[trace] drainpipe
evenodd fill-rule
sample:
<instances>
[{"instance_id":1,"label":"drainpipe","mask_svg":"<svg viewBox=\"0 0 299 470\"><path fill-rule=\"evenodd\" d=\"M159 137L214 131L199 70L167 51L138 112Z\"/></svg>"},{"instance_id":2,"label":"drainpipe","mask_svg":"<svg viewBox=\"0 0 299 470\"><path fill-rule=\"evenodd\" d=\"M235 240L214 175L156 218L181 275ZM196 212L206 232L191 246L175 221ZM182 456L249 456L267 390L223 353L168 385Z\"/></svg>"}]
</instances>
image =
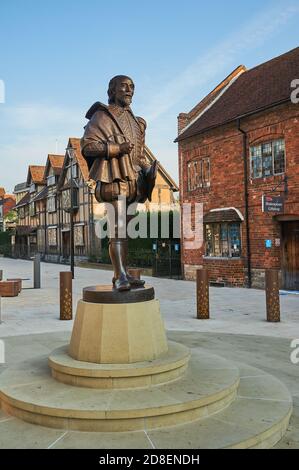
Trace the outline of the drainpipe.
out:
<instances>
[{"instance_id":1,"label":"drainpipe","mask_svg":"<svg viewBox=\"0 0 299 470\"><path fill-rule=\"evenodd\" d=\"M240 119L237 120L238 131L242 133L243 139L243 152L244 174L244 191L245 211L246 233L247 255L247 270L248 284L248 288L251 288L252 284L251 260L251 251L250 238L249 215L248 190L248 179L247 156L247 135L245 131L240 127Z\"/></svg>"}]
</instances>

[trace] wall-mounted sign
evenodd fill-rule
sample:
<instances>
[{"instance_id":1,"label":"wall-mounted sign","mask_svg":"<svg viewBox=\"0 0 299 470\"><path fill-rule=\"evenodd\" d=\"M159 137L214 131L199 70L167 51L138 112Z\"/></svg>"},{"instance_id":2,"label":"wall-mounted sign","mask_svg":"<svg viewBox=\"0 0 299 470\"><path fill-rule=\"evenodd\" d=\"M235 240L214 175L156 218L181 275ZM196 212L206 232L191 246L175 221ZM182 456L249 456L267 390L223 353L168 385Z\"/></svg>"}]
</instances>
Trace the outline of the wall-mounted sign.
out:
<instances>
[{"instance_id":1,"label":"wall-mounted sign","mask_svg":"<svg viewBox=\"0 0 299 470\"><path fill-rule=\"evenodd\" d=\"M280 238L275 238L275 246L278 247L279 247L281 243L280 242Z\"/></svg>"},{"instance_id":2,"label":"wall-mounted sign","mask_svg":"<svg viewBox=\"0 0 299 470\"><path fill-rule=\"evenodd\" d=\"M283 212L284 210L284 198L281 196L275 196L263 195L262 198L262 211L265 212Z\"/></svg>"},{"instance_id":3,"label":"wall-mounted sign","mask_svg":"<svg viewBox=\"0 0 299 470\"><path fill-rule=\"evenodd\" d=\"M265 239L265 244L266 248L271 248L272 246L272 240L268 239L266 241Z\"/></svg>"}]
</instances>

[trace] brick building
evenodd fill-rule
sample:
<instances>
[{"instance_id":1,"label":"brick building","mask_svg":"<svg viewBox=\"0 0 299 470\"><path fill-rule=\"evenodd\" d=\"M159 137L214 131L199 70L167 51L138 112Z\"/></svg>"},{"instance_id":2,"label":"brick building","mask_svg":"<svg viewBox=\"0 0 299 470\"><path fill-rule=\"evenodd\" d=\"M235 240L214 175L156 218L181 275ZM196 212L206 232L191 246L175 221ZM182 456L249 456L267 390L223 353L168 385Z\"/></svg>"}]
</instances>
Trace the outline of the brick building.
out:
<instances>
[{"instance_id":1,"label":"brick building","mask_svg":"<svg viewBox=\"0 0 299 470\"><path fill-rule=\"evenodd\" d=\"M15 208L16 204L16 200L14 195L8 194L6 192L4 188L0 187L0 232L7 230L5 229L7 228L11 228L6 226L10 224L7 224L5 219L8 214Z\"/></svg>"},{"instance_id":2,"label":"brick building","mask_svg":"<svg viewBox=\"0 0 299 470\"><path fill-rule=\"evenodd\" d=\"M178 142L180 177L180 194L182 203L203 203L203 225L204 243L200 249L186 249L186 244L182 238L182 261L186 278L194 278L196 269L203 267L208 268L211 282L225 285L262 287L264 283L264 271L268 268L279 269L281 276L281 286L287 289L299 289L299 105L291 97L292 90L291 82L299 77L299 47L249 70L242 66L237 68L207 96L188 113L181 113L178 118ZM262 198L271 203L271 197L277 197L285 204L269 212L263 211Z\"/></svg>"}]
</instances>

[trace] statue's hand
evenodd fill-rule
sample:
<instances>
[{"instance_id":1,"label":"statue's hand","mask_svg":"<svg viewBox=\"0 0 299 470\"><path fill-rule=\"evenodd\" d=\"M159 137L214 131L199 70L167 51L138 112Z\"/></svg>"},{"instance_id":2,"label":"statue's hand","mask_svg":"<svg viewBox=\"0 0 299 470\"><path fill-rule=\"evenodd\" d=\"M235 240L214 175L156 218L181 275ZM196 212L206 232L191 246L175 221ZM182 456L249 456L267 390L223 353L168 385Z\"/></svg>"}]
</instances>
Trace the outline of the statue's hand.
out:
<instances>
[{"instance_id":1,"label":"statue's hand","mask_svg":"<svg viewBox=\"0 0 299 470\"><path fill-rule=\"evenodd\" d=\"M134 144L130 142L125 142L121 144L120 145L120 149L121 155L128 154L130 154L134 147Z\"/></svg>"}]
</instances>

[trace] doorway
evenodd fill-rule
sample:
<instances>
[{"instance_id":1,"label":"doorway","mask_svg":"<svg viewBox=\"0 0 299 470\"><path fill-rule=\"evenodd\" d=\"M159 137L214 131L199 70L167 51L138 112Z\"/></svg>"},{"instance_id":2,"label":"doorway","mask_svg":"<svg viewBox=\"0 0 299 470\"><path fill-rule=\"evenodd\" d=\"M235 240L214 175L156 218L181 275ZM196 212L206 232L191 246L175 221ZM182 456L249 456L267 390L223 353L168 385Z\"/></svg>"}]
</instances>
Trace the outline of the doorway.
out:
<instances>
[{"instance_id":1,"label":"doorway","mask_svg":"<svg viewBox=\"0 0 299 470\"><path fill-rule=\"evenodd\" d=\"M299 290L299 221L292 221L288 222L282 222L282 241L283 239L282 248L282 280L284 289L293 290Z\"/></svg>"},{"instance_id":2,"label":"doorway","mask_svg":"<svg viewBox=\"0 0 299 470\"><path fill-rule=\"evenodd\" d=\"M68 260L70 256L70 231L66 231L62 232L62 252L63 258L64 260Z\"/></svg>"}]
</instances>

